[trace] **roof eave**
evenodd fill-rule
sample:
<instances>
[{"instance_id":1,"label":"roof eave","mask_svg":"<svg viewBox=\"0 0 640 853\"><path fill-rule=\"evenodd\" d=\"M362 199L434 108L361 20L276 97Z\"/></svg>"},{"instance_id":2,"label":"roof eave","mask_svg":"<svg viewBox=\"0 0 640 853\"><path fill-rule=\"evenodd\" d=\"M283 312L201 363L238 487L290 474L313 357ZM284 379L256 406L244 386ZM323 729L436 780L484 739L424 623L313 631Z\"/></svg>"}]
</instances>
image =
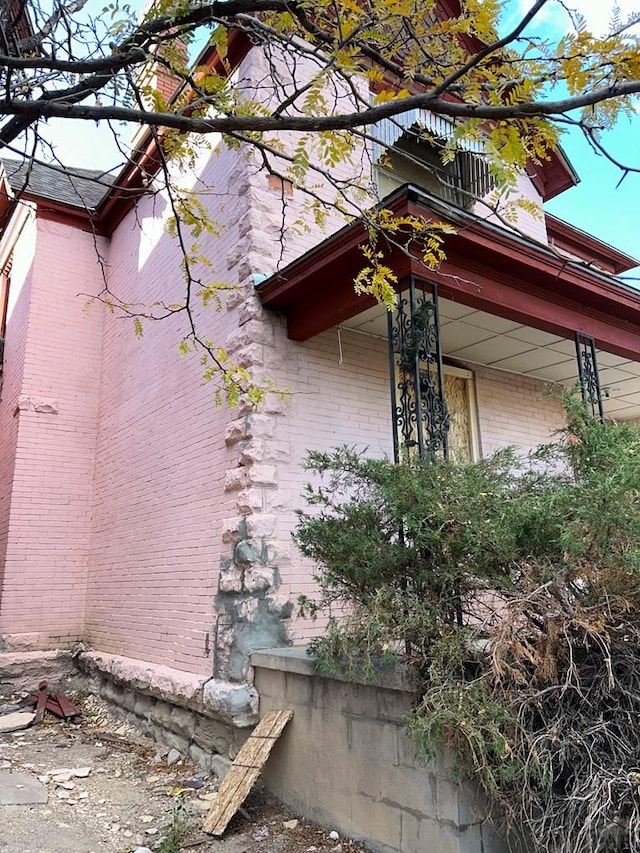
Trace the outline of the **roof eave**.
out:
<instances>
[{"instance_id":1,"label":"roof eave","mask_svg":"<svg viewBox=\"0 0 640 853\"><path fill-rule=\"evenodd\" d=\"M550 241L557 240L559 246L577 255L586 262L592 262L598 264L604 263L611 267L611 272L616 275L629 270L639 265L639 260L615 248L594 236L551 214L545 213L545 220Z\"/></svg>"},{"instance_id":2,"label":"roof eave","mask_svg":"<svg viewBox=\"0 0 640 853\"><path fill-rule=\"evenodd\" d=\"M550 248L448 205L416 188L405 186L383 200L382 204L415 215L447 221L457 227L457 233L446 239L447 260L435 271L426 270L420 261L390 247L385 250L385 260L401 280L411 274L439 281L443 292L466 304L477 303L480 308L506 317L511 314L526 323L527 304L534 306L540 320L539 327L558 333L561 326L553 314L556 305L565 315L564 332L592 328L600 333L606 328L618 329L610 338L600 337L613 351L640 356L640 293L624 285L612 276L560 256ZM284 311L287 317L290 338L304 340L363 311L374 303L372 298L355 297L352 280L363 265L360 247L367 238L360 222L348 225L281 271L258 285L257 290L264 306ZM513 294L517 306L511 310L509 293ZM492 305L492 292L502 301Z\"/></svg>"}]
</instances>

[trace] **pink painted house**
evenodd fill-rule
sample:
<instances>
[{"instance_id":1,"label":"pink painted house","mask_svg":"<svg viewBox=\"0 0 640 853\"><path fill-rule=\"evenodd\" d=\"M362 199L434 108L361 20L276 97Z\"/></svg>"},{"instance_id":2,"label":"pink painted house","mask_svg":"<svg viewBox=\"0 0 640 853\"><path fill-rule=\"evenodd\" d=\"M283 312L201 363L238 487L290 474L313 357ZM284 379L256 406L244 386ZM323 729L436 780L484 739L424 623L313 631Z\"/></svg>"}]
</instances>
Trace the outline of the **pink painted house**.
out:
<instances>
[{"instance_id":1,"label":"pink painted house","mask_svg":"<svg viewBox=\"0 0 640 853\"><path fill-rule=\"evenodd\" d=\"M212 216L224 227L204 245L218 276L236 287L221 310L202 315L208 334L242 364L292 391L287 401L274 395L257 409L216 406L211 387L202 384L199 360L178 357L185 330L181 316L144 324L144 337L136 338L131 321L86 298L100 294L134 306L178 302L182 295L178 248L165 230L169 210L165 194L144 192L144 183L154 167L152 138L141 133L137 155L115 180L91 173L66 173L36 163L28 176L21 165L5 160L1 181L0 270L2 274L3 384L0 405L0 650L17 653L69 648L79 639L92 649L84 658L119 686L134 685L202 704L242 726L256 710L248 655L255 649L302 642L318 629L296 616L296 597L313 592L312 571L290 542L306 476L300 466L307 450L347 443L369 448L370 454L451 454L470 459L514 443L526 450L547 439L562 422L558 401L541 393L550 382L569 386L580 380L587 400L606 417L631 420L640 417L640 295L615 277L637 262L556 218L523 214L516 231L490 220L465 200L483 181L481 158L466 151L457 168L437 177L429 146L407 158L414 115L394 137L394 170L376 169L380 194L393 210L448 220L458 231L446 241L447 260L433 273L391 246L385 251L400 281L400 310L393 316L352 289L362 259L360 224L281 237L283 197L293 219L301 203L297 190L254 170L242 152L219 145L215 155L204 153L194 173L180 177L186 187L208 190ZM521 192L540 204L577 181L561 152L539 172L521 176ZM263 73L260 50L244 48L236 53L243 75Z\"/></svg>"}]
</instances>

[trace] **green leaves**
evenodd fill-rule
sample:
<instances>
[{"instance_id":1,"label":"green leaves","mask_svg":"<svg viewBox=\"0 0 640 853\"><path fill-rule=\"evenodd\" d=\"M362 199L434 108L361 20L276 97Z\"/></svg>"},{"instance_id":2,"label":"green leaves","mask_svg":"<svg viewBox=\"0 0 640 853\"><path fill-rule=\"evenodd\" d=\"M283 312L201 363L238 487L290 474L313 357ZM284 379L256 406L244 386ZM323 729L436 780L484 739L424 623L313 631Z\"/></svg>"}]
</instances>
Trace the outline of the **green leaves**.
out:
<instances>
[{"instance_id":1,"label":"green leaves","mask_svg":"<svg viewBox=\"0 0 640 853\"><path fill-rule=\"evenodd\" d=\"M321 510L308 515L302 512L295 537L303 553L322 565L320 580L326 579L331 590L339 589L364 604L377 594L381 584L389 584L393 589L421 594L434 608L432 630L449 621L462 589L472 583L503 585L517 556L516 533L508 521L518 480L510 469L516 465L513 453L505 451L483 462L460 466L444 462L433 465L394 464L382 461L365 459L346 447L327 455L310 454L308 468L323 478L322 485L307 488L307 501Z\"/></svg>"},{"instance_id":2,"label":"green leaves","mask_svg":"<svg viewBox=\"0 0 640 853\"><path fill-rule=\"evenodd\" d=\"M637 785L640 631L640 427L628 424L604 424L590 417L581 401L566 397L567 425L555 440L521 461L511 449L469 465L400 463L368 459L351 448L309 454L306 466L315 479L307 488L308 512L300 512L295 538L303 554L317 561L320 598L311 609L342 613L312 646L323 671L345 670L352 678L374 677L383 663L400 660L414 679L418 700L406 724L422 760L431 760L445 747L453 753L455 774L479 783L507 820L539 839L540 849L557 853L600 849L609 853L640 850L628 831L640 818ZM620 828L610 845L598 846L613 825Z\"/></svg>"}]
</instances>

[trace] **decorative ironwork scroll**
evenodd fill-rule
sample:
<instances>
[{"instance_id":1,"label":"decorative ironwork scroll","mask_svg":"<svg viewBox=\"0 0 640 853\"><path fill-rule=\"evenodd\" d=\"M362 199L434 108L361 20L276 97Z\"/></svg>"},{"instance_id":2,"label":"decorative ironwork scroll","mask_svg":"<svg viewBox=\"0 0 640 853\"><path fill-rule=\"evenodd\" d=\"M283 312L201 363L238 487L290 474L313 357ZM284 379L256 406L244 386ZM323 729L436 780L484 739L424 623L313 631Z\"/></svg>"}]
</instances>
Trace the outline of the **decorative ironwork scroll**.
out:
<instances>
[{"instance_id":1,"label":"decorative ironwork scroll","mask_svg":"<svg viewBox=\"0 0 640 853\"><path fill-rule=\"evenodd\" d=\"M575 336L575 343L579 377L582 398L589 406L594 417L604 420L603 404L597 364L595 341L592 337L576 331Z\"/></svg>"},{"instance_id":2,"label":"decorative ironwork scroll","mask_svg":"<svg viewBox=\"0 0 640 853\"><path fill-rule=\"evenodd\" d=\"M441 351L440 347L437 286L411 276L408 280L408 288L401 289L396 311L388 317L389 364L391 384L391 399L393 426L394 456L396 461L407 455L417 454L420 458L431 462L439 456L447 457L449 420L445 398Z\"/></svg>"}]
</instances>

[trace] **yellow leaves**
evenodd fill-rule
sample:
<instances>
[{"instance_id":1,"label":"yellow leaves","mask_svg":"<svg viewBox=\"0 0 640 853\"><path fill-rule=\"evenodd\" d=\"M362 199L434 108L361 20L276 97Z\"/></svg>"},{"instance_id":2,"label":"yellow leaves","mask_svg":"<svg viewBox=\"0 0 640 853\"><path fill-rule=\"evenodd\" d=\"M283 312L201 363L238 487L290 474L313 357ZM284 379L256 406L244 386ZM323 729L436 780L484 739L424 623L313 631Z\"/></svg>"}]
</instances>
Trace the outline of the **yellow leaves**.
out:
<instances>
[{"instance_id":1,"label":"yellow leaves","mask_svg":"<svg viewBox=\"0 0 640 853\"><path fill-rule=\"evenodd\" d=\"M410 96L411 92L407 88L398 89L393 88L383 90L377 93L374 98L374 104L380 104L395 100L402 100Z\"/></svg>"},{"instance_id":2,"label":"yellow leaves","mask_svg":"<svg viewBox=\"0 0 640 853\"><path fill-rule=\"evenodd\" d=\"M308 172L317 170L317 166L329 169L334 169L342 164L346 164L350 162L355 146L355 137L350 131L317 131L300 136L293 152L293 156L286 177L292 182L294 186L303 187L308 180ZM311 170L312 161L316 170Z\"/></svg>"},{"instance_id":3,"label":"yellow leaves","mask_svg":"<svg viewBox=\"0 0 640 853\"><path fill-rule=\"evenodd\" d=\"M400 104L414 92L428 93L469 59L469 35L487 44L495 40L502 0L463 0L460 15L439 19L433 0L303 0L300 6L323 34L313 44L313 33L303 33L299 20L289 13L268 12L254 20L265 40L252 56L263 50L262 58L229 79L208 67L194 69L193 115L252 117L270 114L288 95L292 95L284 114L322 119L342 111L367 109L369 88L376 89L373 105ZM630 75L640 78L640 51L622 36L598 41L583 28L563 39L560 56L543 41L518 42L512 50L498 51L467 70L456 81L452 100L472 105L517 106L545 97L561 78L571 94ZM355 131L273 132L272 137L251 131L227 140L231 146L257 142L273 170L307 192L308 203L299 205L300 192L287 205L283 237L292 244L297 231L313 232L334 224L341 211L359 212L373 204L362 187L369 186L370 170L363 140L370 132L361 126ZM484 145L499 188L509 194L526 164L546 159L559 138L549 123L541 119L496 122L476 119L455 123L439 117L424 123L422 139L412 138L418 152L427 147L429 133L446 166L455 161L458 179L470 168L471 153ZM390 308L396 304L398 281L380 237L428 268L436 269L445 258L445 238L453 228L388 210L366 211L363 218L370 228L369 243L363 247L363 268L353 282L357 291L370 294ZM191 193L176 194L174 210L166 225L169 235L180 237L183 254L181 267L197 312L202 308L220 310L229 287L211 272L211 241L221 230L208 216L209 205ZM254 384L247 369L232 363L227 352L205 342L202 380L216 384L218 400L234 405L242 396L256 404L268 392ZM194 160L196 147L189 135L163 131L165 153L179 166ZM150 84L141 91L156 112L180 109ZM218 25L210 38L222 63L229 69L227 27ZM598 107L594 114L607 126L630 104L623 101ZM486 196L488 181L478 181L447 197L471 203L473 194ZM532 201L508 199L507 219L519 211L541 215ZM455 171L433 160L410 173L424 175L428 168L449 178ZM178 347L183 357L197 350L199 343L188 337ZM169 13L186 6L186 0L158 0ZM181 54L168 48L169 63L183 73ZM406 125L397 120L398 135L411 136ZM143 335L142 320L134 321L135 335ZM184 304L170 303L169 311L186 311ZM383 61L377 65L370 55L371 50L378 51ZM342 197L335 202L328 197L334 192ZM275 45L284 48L281 62ZM389 69L403 68L396 78ZM302 49L299 36L307 36Z\"/></svg>"},{"instance_id":4,"label":"yellow leaves","mask_svg":"<svg viewBox=\"0 0 640 853\"><path fill-rule=\"evenodd\" d=\"M416 5L414 0L383 0L379 4L379 10L380 14L385 14L395 16L410 17L414 15L416 11ZM426 0L421 4L423 12L432 10L434 6L433 2Z\"/></svg>"},{"instance_id":5,"label":"yellow leaves","mask_svg":"<svg viewBox=\"0 0 640 853\"><path fill-rule=\"evenodd\" d=\"M349 18L349 13L353 14L356 17L360 17L362 13L362 7L358 0L336 0L335 6L337 13L336 17L340 16L340 20Z\"/></svg>"},{"instance_id":6,"label":"yellow leaves","mask_svg":"<svg viewBox=\"0 0 640 853\"><path fill-rule=\"evenodd\" d=\"M543 211L541 206L532 199L524 197L520 197L513 202L519 209L528 213L533 217L539 220L543 220Z\"/></svg>"},{"instance_id":7,"label":"yellow leaves","mask_svg":"<svg viewBox=\"0 0 640 853\"><path fill-rule=\"evenodd\" d=\"M231 292L238 290L237 286L230 285L225 282L216 281L205 285L197 291L196 295L200 298L204 308L210 307L213 304L218 312L222 309L221 295L225 295Z\"/></svg>"},{"instance_id":8,"label":"yellow leaves","mask_svg":"<svg viewBox=\"0 0 640 853\"><path fill-rule=\"evenodd\" d=\"M221 232L220 225L210 218L208 210L204 202L197 194L188 192L178 193L174 190L174 214L168 218L165 226L169 235L173 237L177 236L178 226L178 220L191 231L192 236L197 239L206 233L214 237L219 237Z\"/></svg>"},{"instance_id":9,"label":"yellow leaves","mask_svg":"<svg viewBox=\"0 0 640 853\"><path fill-rule=\"evenodd\" d=\"M496 26L502 3L497 0L464 0L462 7L462 19L469 21L469 34L473 35L483 42L489 44L496 40L497 34Z\"/></svg>"},{"instance_id":10,"label":"yellow leaves","mask_svg":"<svg viewBox=\"0 0 640 853\"><path fill-rule=\"evenodd\" d=\"M354 146L354 139L351 133L341 131L327 131L317 133L315 137L316 147L320 160L323 164L331 168L335 167L339 164L347 161L353 150Z\"/></svg>"},{"instance_id":11,"label":"yellow leaves","mask_svg":"<svg viewBox=\"0 0 640 853\"><path fill-rule=\"evenodd\" d=\"M385 72L379 65L373 65L365 70L365 75L370 81L375 82L382 82L385 77Z\"/></svg>"},{"instance_id":12,"label":"yellow leaves","mask_svg":"<svg viewBox=\"0 0 640 853\"><path fill-rule=\"evenodd\" d=\"M310 219L319 231L323 231L327 224L329 214L326 206L318 199L311 199L303 205L302 217L293 224L299 229L299 233L311 233Z\"/></svg>"},{"instance_id":13,"label":"yellow leaves","mask_svg":"<svg viewBox=\"0 0 640 853\"><path fill-rule=\"evenodd\" d=\"M394 308L397 302L397 295L395 286L399 280L391 268L381 262L383 257L382 252L376 251L368 244L361 248L364 256L370 263L359 272L354 281L354 288L357 294L367 293L375 297L378 302L385 304L388 309Z\"/></svg>"},{"instance_id":14,"label":"yellow leaves","mask_svg":"<svg viewBox=\"0 0 640 853\"><path fill-rule=\"evenodd\" d=\"M526 152L524 146L522 137L517 126L513 124L505 122L500 122L490 131L490 136L494 145L499 152L502 160L508 165L524 166L526 163Z\"/></svg>"},{"instance_id":15,"label":"yellow leaves","mask_svg":"<svg viewBox=\"0 0 640 853\"><path fill-rule=\"evenodd\" d=\"M536 96L537 90L533 80L529 79L524 79L507 86L503 93L503 102L507 104L512 105L529 102Z\"/></svg>"},{"instance_id":16,"label":"yellow leaves","mask_svg":"<svg viewBox=\"0 0 640 853\"><path fill-rule=\"evenodd\" d=\"M423 264L430 269L436 269L446 257L443 244L446 235L455 233L455 229L447 223L430 222L419 217L411 215L397 215L389 209L381 209L367 213L368 223L369 243L360 247L367 263L355 278L354 287L358 294L368 294L391 310L397 303L397 275L385 262L385 254L376 247L380 235L384 235L392 242L414 256L418 254Z\"/></svg>"},{"instance_id":17,"label":"yellow leaves","mask_svg":"<svg viewBox=\"0 0 640 853\"><path fill-rule=\"evenodd\" d=\"M521 213L524 211L536 219L541 220L543 216L543 212L541 206L534 201L523 197L513 198L504 197L502 198L498 195L494 201L494 206L499 213L502 220L517 226L520 219Z\"/></svg>"},{"instance_id":18,"label":"yellow leaves","mask_svg":"<svg viewBox=\"0 0 640 853\"><path fill-rule=\"evenodd\" d=\"M396 99L396 93L395 89L386 89L378 92L375 96L373 100L374 104L380 104Z\"/></svg>"},{"instance_id":19,"label":"yellow leaves","mask_svg":"<svg viewBox=\"0 0 640 853\"><path fill-rule=\"evenodd\" d=\"M140 94L143 100L148 104L153 112L168 112L169 108L168 103L159 90L150 84L140 86Z\"/></svg>"},{"instance_id":20,"label":"yellow leaves","mask_svg":"<svg viewBox=\"0 0 640 853\"><path fill-rule=\"evenodd\" d=\"M228 50L228 30L224 27L220 26L215 28L210 39L210 44L216 48L216 51L225 68L229 67L227 62Z\"/></svg>"},{"instance_id":21,"label":"yellow leaves","mask_svg":"<svg viewBox=\"0 0 640 853\"><path fill-rule=\"evenodd\" d=\"M515 192L518 184L518 178L531 162L538 164L548 159L552 150L556 148L559 142L558 129L545 120L538 118L529 118L516 121L499 121L490 126L485 122L483 146L492 177L498 189L496 197ZM513 222L517 216L513 209L504 217Z\"/></svg>"},{"instance_id":22,"label":"yellow leaves","mask_svg":"<svg viewBox=\"0 0 640 853\"><path fill-rule=\"evenodd\" d=\"M326 115L329 111L328 103L326 95L327 90L328 78L324 73L316 76L311 86L306 94L301 108L304 115Z\"/></svg>"},{"instance_id":23,"label":"yellow leaves","mask_svg":"<svg viewBox=\"0 0 640 853\"><path fill-rule=\"evenodd\" d=\"M582 57L574 55L564 58L561 63L562 75L568 90L571 95L579 94L587 90L590 80L590 72L585 66Z\"/></svg>"},{"instance_id":24,"label":"yellow leaves","mask_svg":"<svg viewBox=\"0 0 640 853\"><path fill-rule=\"evenodd\" d=\"M228 84L228 80L207 66L198 66L192 71L193 75L197 80L199 90L208 96L219 95L223 94L230 95Z\"/></svg>"},{"instance_id":25,"label":"yellow leaves","mask_svg":"<svg viewBox=\"0 0 640 853\"><path fill-rule=\"evenodd\" d=\"M455 234L455 228L448 223L432 222L410 214L398 215L385 207L367 215L369 222L384 232L394 235L403 230L410 240L440 240L440 235Z\"/></svg>"},{"instance_id":26,"label":"yellow leaves","mask_svg":"<svg viewBox=\"0 0 640 853\"><path fill-rule=\"evenodd\" d=\"M213 383L217 386L214 391L214 401L217 406L225 404L232 408L237 407L243 400L256 407L261 404L270 393L282 399L286 399L288 395L287 389L278 388L273 381L266 379L256 382L249 369L234 362L224 348L214 346L211 341L200 342L200 347L204 343L205 351L201 357L200 362L203 368L202 377L203 384ZM186 351L189 352L191 348L190 342L182 342L187 344Z\"/></svg>"},{"instance_id":27,"label":"yellow leaves","mask_svg":"<svg viewBox=\"0 0 640 853\"><path fill-rule=\"evenodd\" d=\"M293 161L290 167L288 176L294 185L303 185L310 166L309 152L310 146L309 136L305 135L299 139L293 154Z\"/></svg>"}]
</instances>

